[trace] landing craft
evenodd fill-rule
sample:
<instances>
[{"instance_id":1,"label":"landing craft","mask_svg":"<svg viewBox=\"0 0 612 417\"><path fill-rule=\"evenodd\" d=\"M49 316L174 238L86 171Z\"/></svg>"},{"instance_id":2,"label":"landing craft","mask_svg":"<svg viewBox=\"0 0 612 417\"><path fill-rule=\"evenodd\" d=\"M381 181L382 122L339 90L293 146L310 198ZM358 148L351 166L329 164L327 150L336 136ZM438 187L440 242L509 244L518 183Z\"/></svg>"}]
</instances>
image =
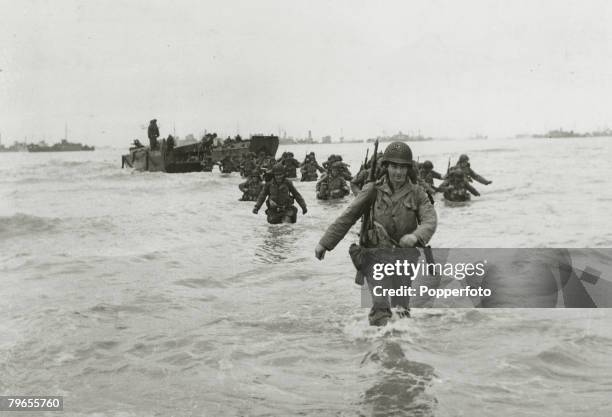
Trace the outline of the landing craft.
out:
<instances>
[{"instance_id":1,"label":"landing craft","mask_svg":"<svg viewBox=\"0 0 612 417\"><path fill-rule=\"evenodd\" d=\"M159 149L152 150L147 146L134 146L129 149L129 154L122 156L122 168L126 166L142 171L158 171L170 173L198 172L203 170L203 165L219 164L225 157L236 158L252 152L257 155L262 152L269 156L275 157L279 144L279 136L253 135L248 139L240 140L233 140L228 143L222 143L210 146L205 146L205 141L176 147L169 147L166 138L160 141Z\"/></svg>"}]
</instances>

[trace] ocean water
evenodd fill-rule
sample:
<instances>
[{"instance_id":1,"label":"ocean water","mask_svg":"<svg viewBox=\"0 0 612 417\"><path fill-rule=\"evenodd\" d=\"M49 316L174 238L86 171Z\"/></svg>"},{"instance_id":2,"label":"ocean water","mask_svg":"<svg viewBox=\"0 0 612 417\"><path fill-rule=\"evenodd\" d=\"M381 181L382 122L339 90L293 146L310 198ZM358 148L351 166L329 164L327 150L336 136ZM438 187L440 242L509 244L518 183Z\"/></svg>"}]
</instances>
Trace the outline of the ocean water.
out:
<instances>
[{"instance_id":1,"label":"ocean water","mask_svg":"<svg viewBox=\"0 0 612 417\"><path fill-rule=\"evenodd\" d=\"M0 395L64 395L64 416L389 416L612 416L612 313L608 310L491 309L415 310L411 320L394 321L384 329L369 328L347 249L356 238L357 226L322 263L314 258L313 249L326 228L350 201L317 202L313 183L296 183L310 210L293 225L267 225L264 214L252 215L252 202L239 202L239 174L201 173L173 174L135 172L121 169L120 149L108 149L92 152L0 155ZM612 247L612 231L609 210L612 200L612 138L581 138L577 139L466 140L411 143L416 158L432 160L437 170L445 172L449 157L469 153L474 170L495 182L489 186L475 185L483 195L464 207L451 208L437 201L439 228L431 243L435 247ZM300 160L307 151L315 151L321 163L330 153L341 153L355 172L365 153L365 144L280 147L279 154L290 149Z\"/></svg>"}]
</instances>

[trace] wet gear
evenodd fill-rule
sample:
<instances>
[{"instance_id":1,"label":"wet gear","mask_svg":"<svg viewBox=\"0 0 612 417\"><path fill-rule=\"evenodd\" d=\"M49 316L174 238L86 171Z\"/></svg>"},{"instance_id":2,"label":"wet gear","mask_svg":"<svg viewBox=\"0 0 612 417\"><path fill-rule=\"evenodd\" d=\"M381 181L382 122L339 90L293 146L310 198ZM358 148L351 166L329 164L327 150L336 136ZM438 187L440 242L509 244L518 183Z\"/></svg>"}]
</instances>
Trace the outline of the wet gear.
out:
<instances>
[{"instance_id":1,"label":"wet gear","mask_svg":"<svg viewBox=\"0 0 612 417\"><path fill-rule=\"evenodd\" d=\"M421 245L426 245L436 230L437 224L437 215L425 191L419 186L407 181L398 189L392 190L386 178L376 183L367 183L345 211L328 227L319 244L327 250L333 250L362 215L373 206L372 217L374 227L366 231L368 238L363 240L363 246L352 245L350 251L353 262L359 268L363 253L370 248L391 248L396 247L404 235L413 234ZM385 297L376 297L373 293L373 288L379 283L367 278L374 304L373 308L370 314L370 323L374 325L384 325L391 315L389 300ZM408 307L406 297L391 301L395 305ZM363 277L359 271L355 282L362 281Z\"/></svg>"},{"instance_id":2,"label":"wet gear","mask_svg":"<svg viewBox=\"0 0 612 417\"><path fill-rule=\"evenodd\" d=\"M257 170L253 170L249 178L243 183L239 184L239 189L244 193L240 200L243 201L256 201L263 187L262 181Z\"/></svg>"},{"instance_id":3,"label":"wet gear","mask_svg":"<svg viewBox=\"0 0 612 417\"><path fill-rule=\"evenodd\" d=\"M324 175L316 185L317 199L324 200L342 198L350 193L348 185L344 179L339 175L337 167L332 167L332 173Z\"/></svg>"},{"instance_id":4,"label":"wet gear","mask_svg":"<svg viewBox=\"0 0 612 417\"><path fill-rule=\"evenodd\" d=\"M272 224L276 224L284 222L291 223L295 223L297 216L297 208L293 205L295 200L302 209L304 213L307 211L306 203L301 195L295 188L291 181L286 178L279 182L274 178L265 184L258 198L254 208L254 212L258 211L265 201L268 207L266 211L268 223Z\"/></svg>"},{"instance_id":5,"label":"wet gear","mask_svg":"<svg viewBox=\"0 0 612 417\"><path fill-rule=\"evenodd\" d=\"M449 172L446 179L438 188L443 193L445 200L456 202L460 202L469 201L471 198L470 194L476 196L480 196L480 194L475 188L470 185L466 176L460 168L454 167Z\"/></svg>"},{"instance_id":6,"label":"wet gear","mask_svg":"<svg viewBox=\"0 0 612 417\"><path fill-rule=\"evenodd\" d=\"M272 173L275 175L281 174L285 174L285 167L280 163L278 163L274 165L272 169Z\"/></svg>"}]
</instances>

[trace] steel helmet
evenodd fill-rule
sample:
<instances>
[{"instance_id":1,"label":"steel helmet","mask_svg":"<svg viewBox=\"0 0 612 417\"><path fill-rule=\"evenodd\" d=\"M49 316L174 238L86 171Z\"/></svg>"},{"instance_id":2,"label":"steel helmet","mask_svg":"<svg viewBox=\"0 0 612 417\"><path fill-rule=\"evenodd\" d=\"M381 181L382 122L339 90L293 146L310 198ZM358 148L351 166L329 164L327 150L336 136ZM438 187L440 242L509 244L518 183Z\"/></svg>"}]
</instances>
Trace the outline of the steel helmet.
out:
<instances>
[{"instance_id":1,"label":"steel helmet","mask_svg":"<svg viewBox=\"0 0 612 417\"><path fill-rule=\"evenodd\" d=\"M461 154L459 158L459 162L465 162L469 161L469 158L467 154Z\"/></svg>"},{"instance_id":2,"label":"steel helmet","mask_svg":"<svg viewBox=\"0 0 612 417\"><path fill-rule=\"evenodd\" d=\"M272 172L274 175L279 174L284 174L285 172L285 166L280 163L278 163L274 165L272 169Z\"/></svg>"},{"instance_id":3,"label":"steel helmet","mask_svg":"<svg viewBox=\"0 0 612 417\"><path fill-rule=\"evenodd\" d=\"M403 142L393 142L387 146L384 152L382 162L387 163L393 163L403 165L407 165L411 166L413 162L412 159L412 152L409 146Z\"/></svg>"},{"instance_id":4,"label":"steel helmet","mask_svg":"<svg viewBox=\"0 0 612 417\"><path fill-rule=\"evenodd\" d=\"M431 161L427 160L423 163L422 167L426 169L430 170L428 169L433 169L433 163Z\"/></svg>"}]
</instances>

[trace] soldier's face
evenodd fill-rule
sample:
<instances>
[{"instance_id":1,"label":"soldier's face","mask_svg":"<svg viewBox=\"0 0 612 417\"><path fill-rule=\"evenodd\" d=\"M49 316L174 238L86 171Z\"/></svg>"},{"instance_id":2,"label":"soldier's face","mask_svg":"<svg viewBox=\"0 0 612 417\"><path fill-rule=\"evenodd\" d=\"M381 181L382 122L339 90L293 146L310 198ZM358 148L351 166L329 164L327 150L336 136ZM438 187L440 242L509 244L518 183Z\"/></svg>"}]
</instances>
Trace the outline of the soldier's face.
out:
<instances>
[{"instance_id":1,"label":"soldier's face","mask_svg":"<svg viewBox=\"0 0 612 417\"><path fill-rule=\"evenodd\" d=\"M282 175L284 174L274 174L274 179L275 177L276 182L280 182L282 181L284 176Z\"/></svg>"},{"instance_id":2,"label":"soldier's face","mask_svg":"<svg viewBox=\"0 0 612 417\"><path fill-rule=\"evenodd\" d=\"M389 163L387 169L389 178L395 185L399 185L403 184L406 180L409 167L406 165L401 165L393 163Z\"/></svg>"}]
</instances>

